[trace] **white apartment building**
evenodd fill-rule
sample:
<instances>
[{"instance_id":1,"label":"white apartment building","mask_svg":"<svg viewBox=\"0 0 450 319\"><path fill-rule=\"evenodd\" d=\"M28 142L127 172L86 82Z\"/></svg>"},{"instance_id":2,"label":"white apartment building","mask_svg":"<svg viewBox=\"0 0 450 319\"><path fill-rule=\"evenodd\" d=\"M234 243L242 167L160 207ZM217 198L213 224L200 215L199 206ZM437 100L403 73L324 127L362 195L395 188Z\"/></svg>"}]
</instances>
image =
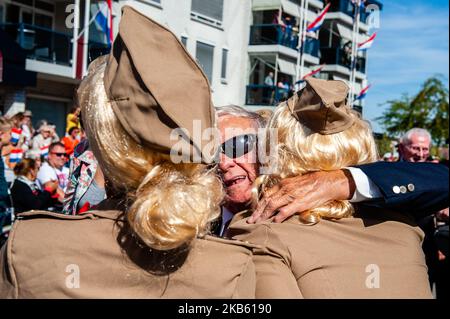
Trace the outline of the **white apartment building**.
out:
<instances>
[{"instance_id":1,"label":"white apartment building","mask_svg":"<svg viewBox=\"0 0 450 319\"><path fill-rule=\"evenodd\" d=\"M325 64L318 76L322 78L348 80L350 73L346 44L351 37L353 20L352 15L353 6L349 0L308 0L308 9L305 15L300 11L301 0L113 0L113 31L117 34L122 5L129 5L171 29L202 67L210 81L214 105L238 104L252 109L267 108L288 97L299 74L304 75ZM91 19L96 12L96 7L103 1L87 0L0 0L0 50L3 56L3 80L0 76L0 110L7 114L14 114L27 108L33 111L35 120L46 118L59 126L65 126L65 116L72 105L73 94L89 62L99 55L108 53L104 35ZM308 23L313 22L327 2L332 3L324 24L315 37L306 37L303 53L304 68L299 71L298 31L302 16L306 16ZM367 83L366 75L367 53L363 53L358 57L355 93ZM79 28L68 27L67 20L71 12L67 6L79 4ZM364 22L367 17L363 14L359 37L360 42L367 39L368 26ZM83 37L84 23L89 20L89 42ZM272 86L267 85L266 77L273 72ZM76 46L71 45L78 38ZM90 19L83 18L88 13Z\"/></svg>"}]
</instances>

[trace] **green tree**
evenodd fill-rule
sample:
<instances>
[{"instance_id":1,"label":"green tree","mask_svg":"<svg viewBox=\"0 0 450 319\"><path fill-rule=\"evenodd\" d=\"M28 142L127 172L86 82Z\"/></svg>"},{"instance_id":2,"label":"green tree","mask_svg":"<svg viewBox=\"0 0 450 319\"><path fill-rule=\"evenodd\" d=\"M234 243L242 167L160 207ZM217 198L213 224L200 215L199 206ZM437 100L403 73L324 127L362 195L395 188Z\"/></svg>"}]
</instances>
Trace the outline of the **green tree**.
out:
<instances>
[{"instance_id":1,"label":"green tree","mask_svg":"<svg viewBox=\"0 0 450 319\"><path fill-rule=\"evenodd\" d=\"M448 89L444 84L441 76L434 76L425 81L419 93L414 97L409 97L406 93L399 99L385 102L389 106L382 116L376 118L385 129L390 138L398 137L410 129L416 127L427 129L431 134L435 145L440 146L444 144L449 135L449 93Z\"/></svg>"}]
</instances>

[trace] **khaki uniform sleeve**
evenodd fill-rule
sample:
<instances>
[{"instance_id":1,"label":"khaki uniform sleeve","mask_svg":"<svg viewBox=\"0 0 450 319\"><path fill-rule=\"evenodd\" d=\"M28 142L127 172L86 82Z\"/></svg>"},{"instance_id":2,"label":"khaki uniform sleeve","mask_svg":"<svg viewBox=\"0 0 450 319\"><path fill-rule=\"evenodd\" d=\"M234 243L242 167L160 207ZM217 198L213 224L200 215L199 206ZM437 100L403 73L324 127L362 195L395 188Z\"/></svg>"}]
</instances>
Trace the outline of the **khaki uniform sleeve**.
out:
<instances>
[{"instance_id":1,"label":"khaki uniform sleeve","mask_svg":"<svg viewBox=\"0 0 450 319\"><path fill-rule=\"evenodd\" d=\"M267 224L261 224L257 225L244 225L245 230L234 238L254 244L260 248L254 248L254 261L256 272L256 298L270 299L285 298L291 299L298 298L303 298L302 294L299 288L295 277L290 267L290 254L288 248L282 241L274 230Z\"/></svg>"},{"instance_id":2,"label":"khaki uniform sleeve","mask_svg":"<svg viewBox=\"0 0 450 319\"><path fill-rule=\"evenodd\" d=\"M9 261L8 254L8 249L9 239L3 246L0 251L0 272L1 270L0 277L0 299L10 298L8 299L17 298L16 287L15 275Z\"/></svg>"}]
</instances>

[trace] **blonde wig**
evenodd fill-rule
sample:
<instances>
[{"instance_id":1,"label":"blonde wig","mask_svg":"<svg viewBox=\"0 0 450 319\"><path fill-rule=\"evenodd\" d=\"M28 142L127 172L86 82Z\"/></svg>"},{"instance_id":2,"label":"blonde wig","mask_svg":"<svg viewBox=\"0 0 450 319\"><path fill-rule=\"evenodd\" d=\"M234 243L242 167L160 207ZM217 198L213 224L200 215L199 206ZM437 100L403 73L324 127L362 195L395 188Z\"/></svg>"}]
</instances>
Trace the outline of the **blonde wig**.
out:
<instances>
[{"instance_id":1,"label":"blonde wig","mask_svg":"<svg viewBox=\"0 0 450 319\"><path fill-rule=\"evenodd\" d=\"M260 179L266 184L272 185L281 179L316 171L330 171L356 165L374 162L378 159L376 146L369 123L361 119L355 111L350 112L355 119L355 123L349 128L336 134L322 135L312 131L293 117L285 102L277 107L268 125L269 129L276 128L278 136L277 153L277 175L268 179L263 177ZM347 201L332 201L323 206L301 214L299 219L308 223L316 223L320 218L333 219L338 219L351 216L354 211L353 206Z\"/></svg>"},{"instance_id":2,"label":"blonde wig","mask_svg":"<svg viewBox=\"0 0 450 319\"><path fill-rule=\"evenodd\" d=\"M89 73L80 86L78 94L84 124L90 145L107 179L116 192L123 193L127 203L127 219L131 228L146 245L154 249L161 250L174 249L188 243L196 237L206 235L210 221L217 218L220 213L220 203L223 197L222 185L214 171L201 164L175 164L171 162L169 156L158 152L146 146L139 144L125 131L114 113L105 91L103 83L103 77L106 64L104 59L90 67Z\"/></svg>"}]
</instances>

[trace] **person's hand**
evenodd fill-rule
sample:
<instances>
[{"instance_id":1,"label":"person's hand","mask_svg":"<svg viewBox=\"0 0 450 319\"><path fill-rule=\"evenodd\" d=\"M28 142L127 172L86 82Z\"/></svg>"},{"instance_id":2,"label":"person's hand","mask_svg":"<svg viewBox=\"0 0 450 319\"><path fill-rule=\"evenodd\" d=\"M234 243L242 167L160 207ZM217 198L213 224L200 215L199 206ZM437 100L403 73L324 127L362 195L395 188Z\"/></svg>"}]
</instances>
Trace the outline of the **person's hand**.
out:
<instances>
[{"instance_id":1,"label":"person's hand","mask_svg":"<svg viewBox=\"0 0 450 319\"><path fill-rule=\"evenodd\" d=\"M344 200L351 199L355 191L356 186L350 172L346 170L340 170L327 172L324 171L314 172L303 175L282 180L279 184L266 191L264 196L247 222L250 223L257 223L268 219L275 215L274 222L280 223L292 215L306 211L310 209L318 207L332 200Z\"/></svg>"},{"instance_id":2,"label":"person's hand","mask_svg":"<svg viewBox=\"0 0 450 319\"><path fill-rule=\"evenodd\" d=\"M57 187L56 193L58 196L57 200L61 203L65 202L64 201L65 194L63 190L59 187Z\"/></svg>"},{"instance_id":3,"label":"person's hand","mask_svg":"<svg viewBox=\"0 0 450 319\"><path fill-rule=\"evenodd\" d=\"M448 221L449 219L449 208L446 208L441 210L437 213L436 214L436 218L439 220L444 221Z\"/></svg>"},{"instance_id":4,"label":"person's hand","mask_svg":"<svg viewBox=\"0 0 450 319\"><path fill-rule=\"evenodd\" d=\"M53 180L54 181L50 181L46 183L45 182L44 189L46 190L53 194L57 189L59 185L58 182Z\"/></svg>"}]
</instances>

